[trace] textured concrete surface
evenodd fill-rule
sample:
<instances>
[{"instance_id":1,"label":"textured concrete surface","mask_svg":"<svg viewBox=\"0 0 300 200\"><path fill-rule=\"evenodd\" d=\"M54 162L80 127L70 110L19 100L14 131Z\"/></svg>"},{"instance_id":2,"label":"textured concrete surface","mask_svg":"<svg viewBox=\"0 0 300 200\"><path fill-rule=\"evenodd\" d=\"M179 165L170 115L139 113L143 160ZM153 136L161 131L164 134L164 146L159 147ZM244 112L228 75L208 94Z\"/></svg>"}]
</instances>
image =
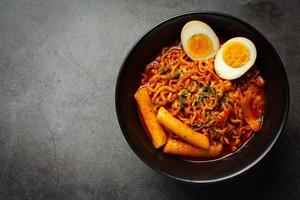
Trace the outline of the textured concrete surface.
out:
<instances>
[{"instance_id":1,"label":"textured concrete surface","mask_svg":"<svg viewBox=\"0 0 300 200\"><path fill-rule=\"evenodd\" d=\"M300 185L300 118L300 42L300 23L299 16L300 2L295 0L283 1L258 1L242 0L236 1L198 0L190 1L176 0L150 1L128 0L124 1L110 0L103 1L91 0L80 1L76 0L44 1L22 0L0 0L0 200L39 199L172 199L264 199L299 199ZM265 159L250 171L236 179L225 183L206 186L196 186L176 182L158 174L147 166L135 155L126 142L119 128L114 108L114 91L117 74L121 63L126 53L141 34L154 25L164 19L183 12L200 10L218 11L234 15L250 23L263 33L275 47L285 65L288 74L291 92L290 114L282 137Z\"/></svg>"}]
</instances>

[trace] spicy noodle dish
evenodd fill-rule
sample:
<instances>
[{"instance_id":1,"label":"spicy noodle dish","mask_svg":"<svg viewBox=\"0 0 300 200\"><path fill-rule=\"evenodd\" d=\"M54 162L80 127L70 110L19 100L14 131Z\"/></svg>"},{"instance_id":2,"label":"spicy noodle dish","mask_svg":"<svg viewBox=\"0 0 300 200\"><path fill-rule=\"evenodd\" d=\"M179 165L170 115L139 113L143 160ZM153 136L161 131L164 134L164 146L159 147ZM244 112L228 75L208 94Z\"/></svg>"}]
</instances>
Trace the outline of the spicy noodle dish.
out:
<instances>
[{"instance_id":1,"label":"spicy noodle dish","mask_svg":"<svg viewBox=\"0 0 300 200\"><path fill-rule=\"evenodd\" d=\"M141 76L140 86L134 95L139 108L140 116L147 133L155 148L161 149L163 153L175 155L186 158L196 158L202 160L208 160L225 157L237 151L261 129L265 100L264 88L265 82L260 72L255 66L256 54L256 48L252 41L243 37L235 37L220 45L220 40L210 26L200 21L190 21L183 26L181 33L181 41L162 49L158 56L146 66Z\"/></svg>"}]
</instances>

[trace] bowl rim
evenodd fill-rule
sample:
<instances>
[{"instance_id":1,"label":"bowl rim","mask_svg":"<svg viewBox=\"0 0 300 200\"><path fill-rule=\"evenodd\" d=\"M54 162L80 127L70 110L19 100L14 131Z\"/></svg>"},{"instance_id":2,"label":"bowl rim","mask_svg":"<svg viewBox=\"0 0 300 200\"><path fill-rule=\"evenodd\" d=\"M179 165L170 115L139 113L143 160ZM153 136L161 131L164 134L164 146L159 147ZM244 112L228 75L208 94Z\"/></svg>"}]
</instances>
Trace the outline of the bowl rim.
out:
<instances>
[{"instance_id":1,"label":"bowl rim","mask_svg":"<svg viewBox=\"0 0 300 200\"><path fill-rule=\"evenodd\" d=\"M177 181L186 183L199 184L216 183L223 182L238 176L249 170L265 157L265 156L272 148L278 139L282 132L286 123L289 111L290 97L290 92L288 78L285 68L279 55L271 43L267 39L264 35L251 25L244 21L234 16L227 14L219 12L211 11L194 11L192 12L186 12L174 15L159 22L149 28L142 34L139 37L128 50L123 61L119 70L115 87L115 105L117 116L118 122L121 129L122 133L130 147L141 160L148 166L159 173L172 179ZM275 55L279 58L279 63L282 67L283 75L285 79L283 84L287 90L287 94L285 98L286 102L285 107L285 111L283 117L283 119L275 137L271 143L261 155L254 160L247 166L236 171L236 172L219 178L202 180L197 180L182 178L177 177L159 169L154 166L135 149L133 144L127 135L127 131L125 129L121 118L119 102L119 94L118 94L120 83L120 77L124 70L125 63L132 51L144 37L145 37L153 30L159 26L172 20L189 15L193 15L196 14L212 15L219 16L227 18L241 24L245 26L257 35L269 46L271 51Z\"/></svg>"}]
</instances>

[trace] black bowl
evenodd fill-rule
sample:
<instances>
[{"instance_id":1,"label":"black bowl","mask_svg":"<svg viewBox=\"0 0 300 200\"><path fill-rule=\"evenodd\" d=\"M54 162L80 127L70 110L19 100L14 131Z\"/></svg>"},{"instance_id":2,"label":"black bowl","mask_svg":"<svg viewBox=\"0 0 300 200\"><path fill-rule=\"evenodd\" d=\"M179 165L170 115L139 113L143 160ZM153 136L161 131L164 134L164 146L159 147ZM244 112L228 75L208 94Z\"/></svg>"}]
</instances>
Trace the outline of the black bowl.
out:
<instances>
[{"instance_id":1,"label":"black bowl","mask_svg":"<svg viewBox=\"0 0 300 200\"><path fill-rule=\"evenodd\" d=\"M157 171L172 178L186 182L203 183L216 182L230 178L240 174L253 166L264 157L274 144L278 138L284 126L288 114L289 100L289 91L288 82L284 67L278 55L272 46L263 35L250 25L234 17L218 13L206 12L202 13L192 13L180 15L164 21L153 28L143 35L131 49L125 59L120 69L116 86L115 101L118 120L123 133L127 141L136 154L146 163L151 167ZM180 33L184 24L192 20L200 20L210 25L217 35L226 40L233 37L240 36L246 37L253 41L257 49L257 57L256 64L261 72L266 82L265 90L266 96L266 102L264 119L261 131L254 136L251 141L244 146L240 151L226 158L220 160L203 163L188 162L169 155L163 154L154 148L145 131L140 121L134 95L139 85L140 76L148 63L152 61L162 48L180 40Z\"/></svg>"}]
</instances>

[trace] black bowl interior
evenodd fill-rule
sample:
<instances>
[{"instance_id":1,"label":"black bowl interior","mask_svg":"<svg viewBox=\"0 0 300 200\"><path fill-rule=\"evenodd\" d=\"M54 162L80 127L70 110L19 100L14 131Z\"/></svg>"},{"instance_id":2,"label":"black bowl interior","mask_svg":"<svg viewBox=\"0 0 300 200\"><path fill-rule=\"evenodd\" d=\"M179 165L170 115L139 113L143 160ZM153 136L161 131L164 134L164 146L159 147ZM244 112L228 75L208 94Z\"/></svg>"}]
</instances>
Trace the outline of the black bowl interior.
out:
<instances>
[{"instance_id":1,"label":"black bowl interior","mask_svg":"<svg viewBox=\"0 0 300 200\"><path fill-rule=\"evenodd\" d=\"M288 113L289 95L288 83L285 71L282 63L277 53L268 41L255 29L248 24L236 18L230 16L217 13L191 13L178 16L165 21L156 26L146 33L132 48L126 58L120 70L116 88L116 107L119 123L125 137L128 142L137 155L151 167L164 174L182 181L203 183L220 181L237 175L248 169L260 160L270 149L279 136L285 122ZM194 163L182 160L172 156L163 154L154 148L143 128L138 115L137 105L134 99L134 94L138 87L140 76L146 65L160 52L162 48L175 42L180 40L180 33L183 25L191 20L200 20L205 22L211 26L218 36L226 40L232 37L241 36L246 37L253 41L257 48L257 57L256 64L261 72L266 81L265 91L267 96L263 125L261 131L255 135L253 139L237 153L222 160L204 163Z\"/></svg>"}]
</instances>

